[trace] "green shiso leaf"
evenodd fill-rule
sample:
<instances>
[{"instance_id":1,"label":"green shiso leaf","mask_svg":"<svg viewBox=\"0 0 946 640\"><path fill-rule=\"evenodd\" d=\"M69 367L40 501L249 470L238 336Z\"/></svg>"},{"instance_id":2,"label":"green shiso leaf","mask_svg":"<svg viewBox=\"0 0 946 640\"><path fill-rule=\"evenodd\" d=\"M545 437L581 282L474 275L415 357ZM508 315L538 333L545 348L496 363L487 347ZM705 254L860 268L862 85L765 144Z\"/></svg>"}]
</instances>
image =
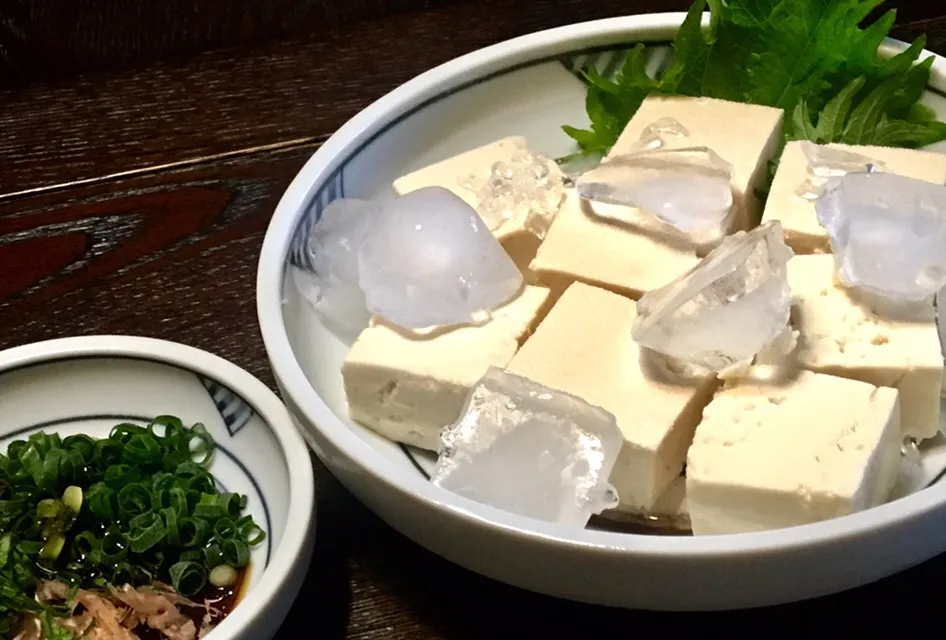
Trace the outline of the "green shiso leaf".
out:
<instances>
[{"instance_id":1,"label":"green shiso leaf","mask_svg":"<svg viewBox=\"0 0 946 640\"><path fill-rule=\"evenodd\" d=\"M584 153L607 153L648 94L699 96L778 107L786 112L785 139L805 139L824 144L835 142L864 145L919 147L946 139L946 124L939 122L929 108L919 103L928 83L933 58L918 60L926 41L922 37L893 57L881 58L878 50L895 22L895 11L888 11L870 25L863 22L884 0L695 0L674 41L672 63L659 77L647 75L645 51L641 45L631 50L623 67L610 79L591 69L584 74L588 86L587 109L591 125L588 129L564 128ZM703 13L710 8L710 28L701 29Z\"/></svg>"}]
</instances>

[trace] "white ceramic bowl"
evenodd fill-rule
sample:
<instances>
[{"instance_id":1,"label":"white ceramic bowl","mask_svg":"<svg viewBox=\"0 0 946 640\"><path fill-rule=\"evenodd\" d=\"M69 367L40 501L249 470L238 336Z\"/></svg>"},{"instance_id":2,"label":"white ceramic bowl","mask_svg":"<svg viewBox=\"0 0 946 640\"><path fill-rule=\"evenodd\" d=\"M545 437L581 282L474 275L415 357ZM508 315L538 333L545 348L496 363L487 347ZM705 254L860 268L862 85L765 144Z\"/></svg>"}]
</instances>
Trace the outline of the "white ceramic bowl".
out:
<instances>
[{"instance_id":1,"label":"white ceramic bowl","mask_svg":"<svg viewBox=\"0 0 946 640\"><path fill-rule=\"evenodd\" d=\"M589 22L525 36L466 55L424 74L393 91L354 117L315 153L283 196L266 235L258 272L258 312L266 347L282 394L317 454L348 488L396 529L433 551L469 569L521 587L559 597L606 605L671 610L722 609L760 606L823 595L867 583L914 565L946 550L946 482L878 508L818 524L754 534L708 537L657 537L588 530L572 531L492 509L441 490L426 480L432 458L384 440L347 420L339 367L349 345L326 330L286 279L288 264L302 265L300 244L326 204L339 196L390 198L390 183L398 176L454 154L508 135L525 135L532 147L556 157L574 151L559 125L585 125L584 87L573 72L588 61L612 70L630 43L650 42L654 65L658 64L684 15L656 14ZM946 116L946 60L937 58L927 102ZM942 448L927 455L928 469L942 467Z\"/></svg>"},{"instance_id":2,"label":"white ceramic bowl","mask_svg":"<svg viewBox=\"0 0 946 640\"><path fill-rule=\"evenodd\" d=\"M308 568L314 542L314 477L307 449L286 408L265 385L240 368L216 356L191 347L155 339L121 336L93 336L46 341L0 352L0 452L12 441L40 430L64 434L85 433L94 437L106 437L117 422L145 423L159 415L178 415L186 424L203 423L218 444L210 469L224 489L248 495L247 511L267 534L266 540L253 550L248 578L250 584L233 612L207 637L211 640L258 640L273 637L298 592Z\"/></svg>"}]
</instances>

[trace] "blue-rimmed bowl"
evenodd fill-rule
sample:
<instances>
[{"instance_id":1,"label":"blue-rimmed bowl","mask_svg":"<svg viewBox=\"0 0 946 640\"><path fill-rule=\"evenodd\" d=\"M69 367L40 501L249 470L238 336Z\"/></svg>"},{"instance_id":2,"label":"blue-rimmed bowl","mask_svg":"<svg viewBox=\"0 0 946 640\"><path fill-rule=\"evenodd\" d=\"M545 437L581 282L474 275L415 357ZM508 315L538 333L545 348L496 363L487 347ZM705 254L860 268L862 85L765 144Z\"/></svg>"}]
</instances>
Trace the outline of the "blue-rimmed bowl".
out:
<instances>
[{"instance_id":1,"label":"blue-rimmed bowl","mask_svg":"<svg viewBox=\"0 0 946 640\"><path fill-rule=\"evenodd\" d=\"M68 435L80 433L103 439L117 423L130 422L145 425L158 415L178 415L186 424L203 423L218 445L210 468L222 490L240 493L248 497L247 511L266 532L266 539L254 549L240 600L231 614L206 637L216 640L258 640L272 637L283 620L303 581L314 545L314 477L307 449L286 408L271 390L244 370L212 354L187 346L154 339L123 336L94 336L53 340L0 351L0 452L10 443L38 431Z\"/></svg>"},{"instance_id":2,"label":"blue-rimmed bowl","mask_svg":"<svg viewBox=\"0 0 946 640\"><path fill-rule=\"evenodd\" d=\"M268 354L283 396L317 454L348 488L395 528L433 551L472 570L515 585L551 595L613 606L678 610L738 608L774 604L836 592L890 575L946 550L946 481L869 511L801 527L752 534L698 537L666 537L565 529L485 507L434 486L427 479L433 456L388 442L348 420L339 367L351 343L327 330L293 285L291 270L309 268L303 248L307 235L327 204L340 196L384 199L394 196L390 185L397 177L447 157L507 136L524 135L533 149L557 157L575 151L560 125L586 126L585 88L576 71L593 64L605 75L617 70L631 45L646 43L653 68L665 64L669 44L685 15L676 13L625 17L578 24L525 36L471 53L432 70L403 85L355 116L315 153L290 186L278 206L265 239L258 271L258 314ZM946 60L937 56L925 101L946 119ZM942 438L924 452L924 466L932 481L945 458ZM889 41L884 52L898 50L904 44Z\"/></svg>"}]
</instances>

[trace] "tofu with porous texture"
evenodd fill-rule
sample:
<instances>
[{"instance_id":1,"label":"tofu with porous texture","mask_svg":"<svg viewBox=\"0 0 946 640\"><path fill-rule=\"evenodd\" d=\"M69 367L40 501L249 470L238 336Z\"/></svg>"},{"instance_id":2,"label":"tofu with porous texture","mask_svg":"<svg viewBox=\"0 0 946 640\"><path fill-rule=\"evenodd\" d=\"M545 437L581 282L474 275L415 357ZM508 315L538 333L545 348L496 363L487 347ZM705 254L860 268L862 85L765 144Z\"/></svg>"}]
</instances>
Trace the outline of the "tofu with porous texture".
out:
<instances>
[{"instance_id":1,"label":"tofu with porous texture","mask_svg":"<svg viewBox=\"0 0 946 640\"><path fill-rule=\"evenodd\" d=\"M787 360L790 365L809 370L862 381L873 385L898 388L900 392L903 434L922 440L936 436L940 423L940 399L944 367L935 315L931 301L894 308L855 289L849 289L837 281L834 258L830 255L801 255L790 259L787 268L788 281L795 298L792 310L792 324L799 333L798 345Z\"/></svg>"},{"instance_id":2,"label":"tofu with porous texture","mask_svg":"<svg viewBox=\"0 0 946 640\"><path fill-rule=\"evenodd\" d=\"M472 175L481 180L487 178L494 164L501 161L508 163L515 155L529 151L525 137L517 136L502 139L457 155L413 172L396 180L393 185L395 191L401 195L423 188L436 186L448 189L476 210L480 206L475 191L465 186ZM517 265L528 277L527 268L541 242L540 238L525 227L523 220L511 220L493 232ZM547 164L554 176L562 177L562 173L555 162L550 160Z\"/></svg>"},{"instance_id":3,"label":"tofu with porous texture","mask_svg":"<svg viewBox=\"0 0 946 640\"><path fill-rule=\"evenodd\" d=\"M669 244L618 222L601 218L592 212L589 203L581 199L574 190L570 189L556 219L553 223L530 266L539 284L552 289L554 295L559 295L572 283L578 281L637 299L648 290L659 288L696 265L699 261L692 248Z\"/></svg>"},{"instance_id":4,"label":"tofu with porous texture","mask_svg":"<svg viewBox=\"0 0 946 640\"><path fill-rule=\"evenodd\" d=\"M887 501L899 472L901 439L897 390L828 375L774 367L752 367L745 377L726 385L705 408L687 457L686 499L694 535L744 533L802 525L857 512Z\"/></svg>"},{"instance_id":5,"label":"tofu with porous texture","mask_svg":"<svg viewBox=\"0 0 946 640\"><path fill-rule=\"evenodd\" d=\"M620 496L621 508L636 511L651 509L681 472L688 447L703 407L712 396L717 383L711 374L688 380L672 372L632 340L630 328L636 317L636 304L629 299L579 282L570 286L506 368L510 371L539 383L579 397L614 414L625 441L610 479Z\"/></svg>"},{"instance_id":6,"label":"tofu with porous texture","mask_svg":"<svg viewBox=\"0 0 946 640\"><path fill-rule=\"evenodd\" d=\"M342 367L343 380L351 418L392 440L430 450L438 450L440 429L458 419L469 393L490 366L505 367L515 354L520 344L539 322L549 304L549 290L540 287L526 286L518 296L493 312L491 320L482 325L443 329L428 335L419 336L379 322L364 330L354 344Z\"/></svg>"},{"instance_id":7,"label":"tofu with porous texture","mask_svg":"<svg viewBox=\"0 0 946 640\"><path fill-rule=\"evenodd\" d=\"M780 160L765 207L763 221L779 220L783 228L786 242L797 254L831 253L830 241L826 230L818 221L814 200L808 200L799 195L798 191L808 178L808 162L802 150L802 142L795 141L787 143ZM899 148L832 144L828 147L849 151L883 163L887 172L939 184L946 184L946 154Z\"/></svg>"},{"instance_id":8,"label":"tofu with porous texture","mask_svg":"<svg viewBox=\"0 0 946 640\"><path fill-rule=\"evenodd\" d=\"M748 229L758 223L762 213L762 205L756 194L757 188L765 186L768 163L778 151L782 139L784 112L778 108L714 99L677 96L651 96L645 99L622 133L608 156L614 156L632 151L646 129L662 118L671 118L679 122L689 134L685 137L666 136L664 148L708 147L733 166L732 184L734 204L733 231Z\"/></svg>"}]
</instances>

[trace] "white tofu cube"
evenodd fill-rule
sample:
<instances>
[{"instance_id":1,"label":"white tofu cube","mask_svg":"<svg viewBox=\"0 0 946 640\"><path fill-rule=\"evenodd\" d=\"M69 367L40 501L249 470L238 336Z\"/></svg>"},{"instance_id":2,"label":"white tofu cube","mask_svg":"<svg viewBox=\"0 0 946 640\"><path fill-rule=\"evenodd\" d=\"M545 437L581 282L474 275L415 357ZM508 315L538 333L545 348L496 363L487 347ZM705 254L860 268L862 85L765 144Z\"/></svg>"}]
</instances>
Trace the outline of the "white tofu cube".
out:
<instances>
[{"instance_id":1,"label":"white tofu cube","mask_svg":"<svg viewBox=\"0 0 946 640\"><path fill-rule=\"evenodd\" d=\"M610 479L620 497L622 509L649 511L682 470L687 450L702 409L712 396L716 383L713 375L691 380L682 380L646 353L632 340L630 329L636 317L636 304L629 299L579 282L567 289L535 332L509 364L508 370L544 385L579 397L614 414L625 441Z\"/></svg>"},{"instance_id":2,"label":"white tofu cube","mask_svg":"<svg viewBox=\"0 0 946 640\"><path fill-rule=\"evenodd\" d=\"M897 390L827 375L774 367L753 367L746 377L723 388L705 409L687 458L686 497L694 535L734 534L801 525L837 517L881 504L889 498L899 470L901 445Z\"/></svg>"},{"instance_id":3,"label":"white tofu cube","mask_svg":"<svg viewBox=\"0 0 946 640\"><path fill-rule=\"evenodd\" d=\"M762 215L762 205L755 193L757 189L765 185L768 170L767 165L779 148L782 136L784 112L778 108L706 98L674 96L651 96L645 99L610 152L610 156L629 152L637 144L646 128L662 118L671 118L679 122L689 133L686 137L666 137L665 148L705 146L711 149L734 167L732 180L734 204L733 231L744 230L756 225Z\"/></svg>"},{"instance_id":4,"label":"white tofu cube","mask_svg":"<svg viewBox=\"0 0 946 640\"><path fill-rule=\"evenodd\" d=\"M508 163L515 155L529 151L525 137L509 137L465 152L413 172L396 180L393 185L395 191L401 195L423 188L437 186L448 189L468 203L473 209L478 209L480 204L474 191L466 186L471 177L484 180L488 177L494 164L501 161ZM527 268L542 240L527 228L523 219L511 219L493 232L517 265L528 276ZM550 160L547 165L553 177L561 178L562 173L555 162Z\"/></svg>"},{"instance_id":5,"label":"white tofu cube","mask_svg":"<svg viewBox=\"0 0 946 640\"><path fill-rule=\"evenodd\" d=\"M826 230L818 221L814 201L805 199L798 194L798 190L808 179L808 162L802 150L801 142L793 141L786 145L773 181L764 212L763 221L779 220L784 230L786 243L798 254L831 253L830 241ZM946 154L897 148L832 144L828 147L850 151L884 163L887 172L939 184L946 184Z\"/></svg>"},{"instance_id":6,"label":"white tofu cube","mask_svg":"<svg viewBox=\"0 0 946 640\"><path fill-rule=\"evenodd\" d=\"M577 281L599 287L636 299L646 291L660 287L695 266L699 261L692 248L674 246L614 221L601 218L592 212L589 204L581 199L574 190L569 190L564 203L530 266L540 284L553 290L554 295L559 295L571 284Z\"/></svg>"},{"instance_id":7,"label":"white tofu cube","mask_svg":"<svg viewBox=\"0 0 946 640\"><path fill-rule=\"evenodd\" d=\"M939 430L940 399L943 377L943 359L932 303L926 302L899 309L894 313L885 311L879 303L858 291L846 288L836 280L834 258L830 255L803 255L792 258L788 263L787 274L795 299L792 311L792 324L799 333L798 346L788 359L792 366L860 381L874 385L899 388L904 435L925 439L933 437Z\"/></svg>"},{"instance_id":8,"label":"white tofu cube","mask_svg":"<svg viewBox=\"0 0 946 640\"><path fill-rule=\"evenodd\" d=\"M388 439L430 450L438 450L440 430L458 419L468 395L490 366L504 368L515 354L520 344L538 323L547 308L550 291L540 287L527 286L519 296L493 312L492 320L483 325L448 328L422 337L379 322L363 331L353 346L342 367L343 380L351 419L374 430Z\"/></svg>"}]
</instances>

